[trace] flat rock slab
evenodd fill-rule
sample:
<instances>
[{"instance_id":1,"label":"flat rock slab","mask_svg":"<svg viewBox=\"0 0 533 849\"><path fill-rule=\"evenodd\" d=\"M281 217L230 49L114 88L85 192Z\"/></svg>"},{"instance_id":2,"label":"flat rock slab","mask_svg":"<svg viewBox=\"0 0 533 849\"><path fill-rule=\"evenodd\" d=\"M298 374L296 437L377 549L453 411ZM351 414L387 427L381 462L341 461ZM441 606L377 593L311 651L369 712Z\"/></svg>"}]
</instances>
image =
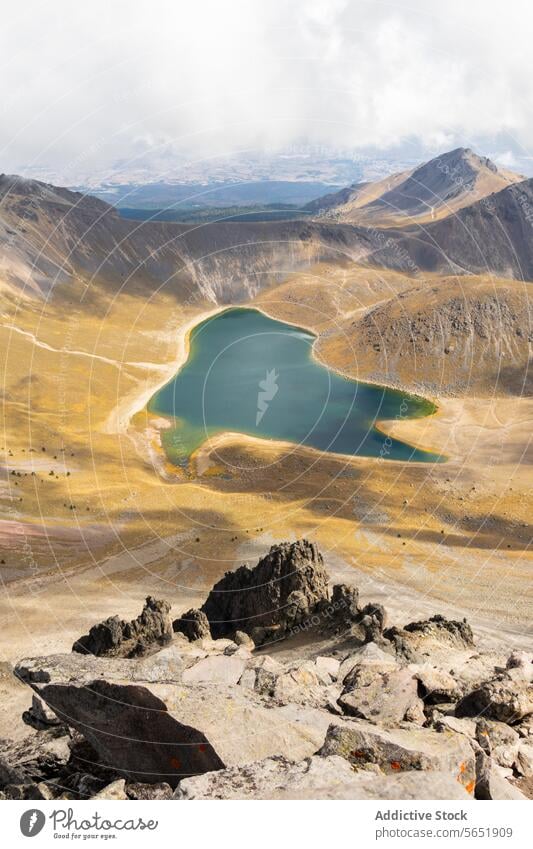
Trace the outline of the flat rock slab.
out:
<instances>
[{"instance_id":1,"label":"flat rock slab","mask_svg":"<svg viewBox=\"0 0 533 849\"><path fill-rule=\"evenodd\" d=\"M345 679L346 689L337 701L345 714L388 725L397 724L403 720L408 712L417 710L423 722L422 702L417 695L417 681L408 669L392 669L380 666L357 666Z\"/></svg>"},{"instance_id":2,"label":"flat rock slab","mask_svg":"<svg viewBox=\"0 0 533 849\"><path fill-rule=\"evenodd\" d=\"M476 772L474 750L465 736L448 731L438 732L415 726L403 728L384 730L363 721L352 721L330 725L324 744L319 753L324 756L339 755L345 758L356 767L361 767L367 764L376 764L386 773L397 774L411 770L422 770L444 772L459 782L471 794L474 789Z\"/></svg>"},{"instance_id":3,"label":"flat rock slab","mask_svg":"<svg viewBox=\"0 0 533 849\"><path fill-rule=\"evenodd\" d=\"M311 755L322 745L325 738L327 711L322 725L304 708L294 704L291 720L275 707L267 708L261 696L243 687L210 682L188 683L182 681L182 658L169 652L166 658L159 658L159 681L154 680L153 657L150 662L94 657L77 654L55 656L22 661L17 668L17 674L28 683L64 722L80 731L98 752L103 762L139 781L167 782L173 787L184 777L282 754L296 761ZM232 664L232 677L237 676L236 664L243 670L244 660L231 656L220 656L224 664ZM201 663L218 659L214 657L199 661L192 659L191 670Z\"/></svg>"},{"instance_id":4,"label":"flat rock slab","mask_svg":"<svg viewBox=\"0 0 533 849\"><path fill-rule=\"evenodd\" d=\"M337 756L320 757L314 756L293 764L285 758L270 758L238 768L231 768L183 780L174 793L174 798L181 800L219 799L447 799L467 800L469 796L462 784L446 773L438 772L423 773L412 772L401 775L380 775L365 771L355 772L344 758Z\"/></svg>"},{"instance_id":5,"label":"flat rock slab","mask_svg":"<svg viewBox=\"0 0 533 849\"><path fill-rule=\"evenodd\" d=\"M214 655L200 660L192 666L188 667L182 674L182 679L183 683L199 683L208 682L229 685L237 684L246 667L246 661L243 659L234 655Z\"/></svg>"}]
</instances>

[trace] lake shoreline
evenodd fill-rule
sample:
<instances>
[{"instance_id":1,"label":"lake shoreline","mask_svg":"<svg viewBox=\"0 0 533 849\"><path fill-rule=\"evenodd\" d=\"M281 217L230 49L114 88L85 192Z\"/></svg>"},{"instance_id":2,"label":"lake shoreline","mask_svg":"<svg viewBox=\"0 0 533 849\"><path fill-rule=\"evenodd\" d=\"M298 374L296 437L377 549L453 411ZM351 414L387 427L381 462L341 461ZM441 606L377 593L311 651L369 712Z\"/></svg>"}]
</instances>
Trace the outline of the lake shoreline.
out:
<instances>
[{"instance_id":1,"label":"lake shoreline","mask_svg":"<svg viewBox=\"0 0 533 849\"><path fill-rule=\"evenodd\" d=\"M185 321L175 334L171 331L168 336L173 338L176 349L176 357L159 367L157 379L144 388L141 392L135 391L120 401L106 421L105 432L126 434L130 436L139 454L149 457L158 474L170 483L176 480L174 474L170 474L166 466L171 464L178 473L181 468L168 457L162 443L162 429L153 424L142 430L132 427L132 418L147 408L151 398L176 376L187 361L189 354L191 333L204 323L227 312L241 310L250 310L258 312L266 318L305 332L313 336L310 355L316 363L344 379L366 386L387 389L404 393L405 397L431 404L436 408L425 416L409 418L409 421L423 421L440 413L441 409L435 400L422 396L390 383L358 379L320 358L316 350L321 337L319 332L304 323L298 324L270 315L264 308L253 303L233 305L226 305L203 311ZM391 462L424 465L431 461L406 459L358 454L349 454L331 451L327 453L345 460L381 461L386 460ZM374 429L386 438L393 439L391 432L397 422L397 417L375 420ZM411 440L401 439L402 443L413 450L425 454L439 455L438 451L417 444ZM321 455L325 451L310 445L301 445L302 449ZM156 411L152 414L172 424L174 417ZM299 447L290 441L268 438L280 446L289 445ZM197 453L203 453L203 444L192 452L189 463ZM230 431L244 437L257 438L252 434ZM447 455L440 461L436 458L433 462L445 462L450 459Z\"/></svg>"}]
</instances>

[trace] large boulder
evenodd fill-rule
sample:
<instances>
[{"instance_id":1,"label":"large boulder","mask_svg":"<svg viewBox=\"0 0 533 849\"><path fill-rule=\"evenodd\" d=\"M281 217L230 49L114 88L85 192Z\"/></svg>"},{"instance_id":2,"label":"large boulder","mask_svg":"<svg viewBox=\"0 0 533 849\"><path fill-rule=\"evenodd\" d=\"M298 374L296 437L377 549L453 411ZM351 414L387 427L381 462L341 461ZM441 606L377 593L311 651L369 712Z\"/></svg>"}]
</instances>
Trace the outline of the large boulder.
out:
<instances>
[{"instance_id":1,"label":"large boulder","mask_svg":"<svg viewBox=\"0 0 533 849\"><path fill-rule=\"evenodd\" d=\"M485 682L462 698L456 706L456 715L460 717L469 716L481 716L487 719L492 719L511 724L517 723L524 718L533 713L533 685L524 679L515 680L511 676L503 674Z\"/></svg>"},{"instance_id":2,"label":"large boulder","mask_svg":"<svg viewBox=\"0 0 533 849\"><path fill-rule=\"evenodd\" d=\"M459 621L448 619L441 615L436 615L428 619L410 623L402 628L394 626L385 630L383 636L393 644L398 655L414 663L425 661L428 652L433 657L445 656L450 649L461 650L472 648L474 644L472 629L466 620Z\"/></svg>"},{"instance_id":3,"label":"large boulder","mask_svg":"<svg viewBox=\"0 0 533 849\"><path fill-rule=\"evenodd\" d=\"M319 604L328 599L328 579L321 556L316 545L305 540L273 546L254 568L244 565L232 572L228 572L212 589L201 609L207 617L214 638L230 635L237 630L250 634L257 644L286 635L289 631L307 620L314 612Z\"/></svg>"},{"instance_id":4,"label":"large boulder","mask_svg":"<svg viewBox=\"0 0 533 849\"><path fill-rule=\"evenodd\" d=\"M75 642L72 648L74 652L98 656L127 657L139 656L167 643L172 639L173 631L170 615L170 606L168 602L148 597L141 613L137 618L129 622L122 620L117 616L111 617L91 628L88 634L82 636Z\"/></svg>"},{"instance_id":5,"label":"large boulder","mask_svg":"<svg viewBox=\"0 0 533 849\"><path fill-rule=\"evenodd\" d=\"M397 724L408 718L415 718L422 724L425 720L422 701L418 696L418 682L409 669L405 668L392 669L387 665L357 665L344 680L344 689L338 701L345 714L388 726Z\"/></svg>"},{"instance_id":6,"label":"large boulder","mask_svg":"<svg viewBox=\"0 0 533 849\"><path fill-rule=\"evenodd\" d=\"M363 721L346 721L341 724L333 723L328 730L324 744L319 752L322 756L339 755L345 758L357 769L370 764L378 765L383 772L397 774L405 771L416 770L445 772L461 783L468 793L473 793L475 782L475 760L473 747L465 736L447 731L439 732L414 726L407 728L383 729Z\"/></svg>"},{"instance_id":7,"label":"large boulder","mask_svg":"<svg viewBox=\"0 0 533 849\"><path fill-rule=\"evenodd\" d=\"M290 705L294 713L289 717L254 690L232 683L244 666L243 659L224 655L202 659L181 654L178 645L150 657L132 660L117 658L95 658L87 655L71 654L21 661L15 669L19 678L29 684L63 721L83 734L99 755L101 761L138 782L166 782L174 788L181 778L280 754L298 760L311 755L322 745L331 716L326 710L309 713L307 708Z\"/></svg>"},{"instance_id":8,"label":"large boulder","mask_svg":"<svg viewBox=\"0 0 533 849\"><path fill-rule=\"evenodd\" d=\"M465 800L470 798L461 783L444 773L407 773L399 776L379 774L363 771L356 773L345 759L335 755L327 757L310 757L298 763L293 763L283 757L271 758L249 764L239 768L230 768L181 781L174 794L174 799L185 800L212 799L444 799L454 799Z\"/></svg>"}]
</instances>

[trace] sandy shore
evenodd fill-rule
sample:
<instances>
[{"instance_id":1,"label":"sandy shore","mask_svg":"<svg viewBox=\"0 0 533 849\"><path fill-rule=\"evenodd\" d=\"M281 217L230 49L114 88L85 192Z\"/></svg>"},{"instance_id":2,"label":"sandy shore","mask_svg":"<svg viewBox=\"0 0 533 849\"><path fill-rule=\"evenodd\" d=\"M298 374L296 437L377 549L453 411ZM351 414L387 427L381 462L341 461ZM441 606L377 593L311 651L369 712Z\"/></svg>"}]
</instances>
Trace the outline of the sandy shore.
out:
<instances>
[{"instance_id":1,"label":"sandy shore","mask_svg":"<svg viewBox=\"0 0 533 849\"><path fill-rule=\"evenodd\" d=\"M174 332L168 334L170 342L175 345L175 353L171 360L155 368L153 376L147 376L144 380L139 382L138 388L124 397L112 411L104 425L103 432L110 434L126 433L129 429L132 418L146 407L152 396L166 384L186 361L188 354L190 333L197 324L223 311L228 307L216 307L211 310L202 312L192 317Z\"/></svg>"}]
</instances>

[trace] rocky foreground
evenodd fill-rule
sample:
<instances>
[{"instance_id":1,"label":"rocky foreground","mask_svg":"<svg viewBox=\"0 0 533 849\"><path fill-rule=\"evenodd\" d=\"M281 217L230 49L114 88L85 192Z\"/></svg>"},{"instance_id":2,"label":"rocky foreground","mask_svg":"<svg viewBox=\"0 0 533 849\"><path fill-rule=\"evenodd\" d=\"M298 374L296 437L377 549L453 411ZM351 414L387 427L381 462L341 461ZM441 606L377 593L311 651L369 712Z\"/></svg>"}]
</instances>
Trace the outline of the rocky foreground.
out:
<instances>
[{"instance_id":1,"label":"rocky foreground","mask_svg":"<svg viewBox=\"0 0 533 849\"><path fill-rule=\"evenodd\" d=\"M22 717L30 728L23 741L0 740L0 797L7 799L221 799L225 798L486 799L524 799L533 797L533 656L524 652L478 651L470 625L438 616L400 626L389 626L385 609L377 604L360 605L357 589L343 584L330 587L320 553L314 545L304 540L275 546L253 569L245 566L226 574L212 589L201 609L188 611L173 621L169 603L148 598L139 618L127 623L115 616L97 625L76 641L70 654L20 660L13 673L33 690L32 702Z\"/></svg>"}]
</instances>

